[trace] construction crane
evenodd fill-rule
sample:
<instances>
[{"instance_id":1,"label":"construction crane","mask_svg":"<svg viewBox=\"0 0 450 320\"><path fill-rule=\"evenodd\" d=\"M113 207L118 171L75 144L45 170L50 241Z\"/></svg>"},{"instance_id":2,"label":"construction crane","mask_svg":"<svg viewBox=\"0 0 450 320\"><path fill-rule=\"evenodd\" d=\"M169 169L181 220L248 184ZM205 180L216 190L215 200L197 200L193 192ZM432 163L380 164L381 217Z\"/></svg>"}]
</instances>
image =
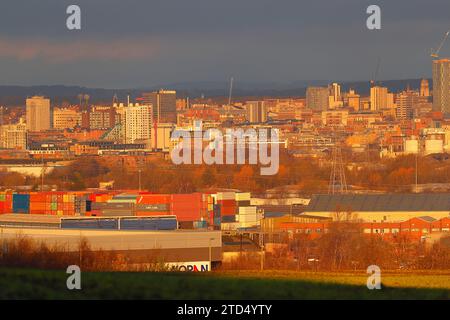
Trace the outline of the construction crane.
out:
<instances>
[{"instance_id":1,"label":"construction crane","mask_svg":"<svg viewBox=\"0 0 450 320\"><path fill-rule=\"evenodd\" d=\"M432 49L431 50L431 57L434 58L439 58L439 53L446 41L450 34L450 30L445 33L444 37L439 46L436 50Z\"/></svg>"},{"instance_id":2,"label":"construction crane","mask_svg":"<svg viewBox=\"0 0 450 320\"><path fill-rule=\"evenodd\" d=\"M371 87L376 86L377 79L380 67L381 62L381 58L379 57L378 56L376 68L374 74L372 76L372 80L370 81Z\"/></svg>"},{"instance_id":3,"label":"construction crane","mask_svg":"<svg viewBox=\"0 0 450 320\"><path fill-rule=\"evenodd\" d=\"M229 95L228 104L230 107L231 103L232 95L233 84L233 80L234 80L232 76L230 82Z\"/></svg>"}]
</instances>

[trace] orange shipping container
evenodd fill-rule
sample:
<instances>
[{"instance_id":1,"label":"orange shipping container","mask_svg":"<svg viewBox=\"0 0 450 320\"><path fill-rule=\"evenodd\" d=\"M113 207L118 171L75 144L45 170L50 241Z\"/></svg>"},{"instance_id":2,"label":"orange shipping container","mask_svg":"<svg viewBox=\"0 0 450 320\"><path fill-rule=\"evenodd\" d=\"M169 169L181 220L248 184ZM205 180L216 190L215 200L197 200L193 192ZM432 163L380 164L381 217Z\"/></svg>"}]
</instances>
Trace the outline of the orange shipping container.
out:
<instances>
[{"instance_id":1,"label":"orange shipping container","mask_svg":"<svg viewBox=\"0 0 450 320\"><path fill-rule=\"evenodd\" d=\"M137 198L137 204L167 204L171 202L171 195L163 194L148 194L144 195L139 195Z\"/></svg>"},{"instance_id":2,"label":"orange shipping container","mask_svg":"<svg viewBox=\"0 0 450 320\"><path fill-rule=\"evenodd\" d=\"M136 211L135 215L138 216L162 216L171 215L171 213L166 211L158 212L139 211L138 211Z\"/></svg>"}]
</instances>

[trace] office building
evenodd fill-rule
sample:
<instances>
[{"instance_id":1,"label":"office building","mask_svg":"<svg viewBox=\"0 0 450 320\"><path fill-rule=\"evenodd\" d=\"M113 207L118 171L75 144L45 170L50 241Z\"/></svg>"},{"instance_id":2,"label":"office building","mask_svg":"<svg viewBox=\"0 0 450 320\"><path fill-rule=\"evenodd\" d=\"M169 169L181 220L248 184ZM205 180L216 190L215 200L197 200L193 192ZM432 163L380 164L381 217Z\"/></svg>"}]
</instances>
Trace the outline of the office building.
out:
<instances>
[{"instance_id":1,"label":"office building","mask_svg":"<svg viewBox=\"0 0 450 320\"><path fill-rule=\"evenodd\" d=\"M354 111L359 111L360 109L360 95L355 92L355 90L351 89L347 95L346 100L347 98L347 103L349 107L353 108Z\"/></svg>"},{"instance_id":2,"label":"office building","mask_svg":"<svg viewBox=\"0 0 450 320\"><path fill-rule=\"evenodd\" d=\"M393 100L391 95L389 99L388 94L388 89L385 87L377 86L373 86L370 90L370 110L373 111L378 111L386 109L390 108L389 107L389 102L393 103L393 101L389 101L389 100Z\"/></svg>"},{"instance_id":3,"label":"office building","mask_svg":"<svg viewBox=\"0 0 450 320\"><path fill-rule=\"evenodd\" d=\"M81 125L81 121L82 117L80 111L79 113L76 109L68 108L55 108L53 111L53 128L62 130L66 129L70 129Z\"/></svg>"},{"instance_id":4,"label":"office building","mask_svg":"<svg viewBox=\"0 0 450 320\"><path fill-rule=\"evenodd\" d=\"M124 125L125 133L125 142L133 144L134 143L143 143L147 145L147 147L151 147L151 132L153 120L152 117L152 107L147 105L131 104L125 108L125 127Z\"/></svg>"},{"instance_id":5,"label":"office building","mask_svg":"<svg viewBox=\"0 0 450 320\"><path fill-rule=\"evenodd\" d=\"M444 113L450 113L450 59L442 59L438 60L434 60L433 63L433 111L440 111Z\"/></svg>"},{"instance_id":6,"label":"office building","mask_svg":"<svg viewBox=\"0 0 450 320\"><path fill-rule=\"evenodd\" d=\"M14 124L4 125L0 126L0 148L25 150L27 146L27 128L22 118L18 124Z\"/></svg>"},{"instance_id":7,"label":"office building","mask_svg":"<svg viewBox=\"0 0 450 320\"><path fill-rule=\"evenodd\" d=\"M411 90L407 90L397 94L396 101L396 118L404 120L412 119L414 115L414 110L427 103L427 96L420 96L420 92Z\"/></svg>"},{"instance_id":8,"label":"office building","mask_svg":"<svg viewBox=\"0 0 450 320\"><path fill-rule=\"evenodd\" d=\"M264 101L249 101L246 103L247 119L250 123L258 123L267 122L267 116L268 112L267 107Z\"/></svg>"},{"instance_id":9,"label":"office building","mask_svg":"<svg viewBox=\"0 0 450 320\"><path fill-rule=\"evenodd\" d=\"M26 123L28 131L34 132L45 131L51 129L51 120L50 99L46 98L42 96L35 96L26 99Z\"/></svg>"},{"instance_id":10,"label":"office building","mask_svg":"<svg viewBox=\"0 0 450 320\"><path fill-rule=\"evenodd\" d=\"M327 87L308 87L306 91L306 107L314 111L324 111L328 109L329 105L329 91Z\"/></svg>"},{"instance_id":11,"label":"office building","mask_svg":"<svg viewBox=\"0 0 450 320\"><path fill-rule=\"evenodd\" d=\"M152 116L153 120L159 123L177 123L177 112L176 91L170 90L158 90L160 91L151 92L142 94L142 101L144 105L152 106L153 114Z\"/></svg>"},{"instance_id":12,"label":"office building","mask_svg":"<svg viewBox=\"0 0 450 320\"><path fill-rule=\"evenodd\" d=\"M428 97L430 96L429 81L426 79L422 79L420 85L420 96L424 97Z\"/></svg>"}]
</instances>

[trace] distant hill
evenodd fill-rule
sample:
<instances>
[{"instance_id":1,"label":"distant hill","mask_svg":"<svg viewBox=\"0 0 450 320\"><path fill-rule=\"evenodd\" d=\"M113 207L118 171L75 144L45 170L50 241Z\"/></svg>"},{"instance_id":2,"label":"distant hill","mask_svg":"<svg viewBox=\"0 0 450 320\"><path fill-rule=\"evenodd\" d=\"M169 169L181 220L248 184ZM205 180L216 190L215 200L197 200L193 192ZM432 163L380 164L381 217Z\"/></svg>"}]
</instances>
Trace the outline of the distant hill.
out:
<instances>
[{"instance_id":1,"label":"distant hill","mask_svg":"<svg viewBox=\"0 0 450 320\"><path fill-rule=\"evenodd\" d=\"M119 101L125 102L129 94L131 101L145 91L151 91L163 88L177 90L179 98L188 96L194 98L204 95L206 97L213 97L228 96L229 90L229 82L190 82L188 83L176 83L160 85L146 88L124 89L114 89L92 88L77 86L54 85L26 86L0 86L0 104L8 106L24 105L26 97L34 95L42 95L50 97L53 104L58 105L65 101L74 104L78 101L77 95L81 93L89 95L91 103L111 103L113 95L117 95ZM282 97L305 97L306 87L315 85L322 86L332 82L337 82L341 84L344 91L348 91L350 87L354 89L360 94L365 95L369 94L370 89L368 81L343 82L338 81L317 80L313 81L300 81L289 83L265 82L267 83L252 83L235 81L233 88L233 97L261 96ZM403 80L388 80L379 82L383 85L389 87L390 91L397 92L404 90L408 85L415 90L420 87L420 79L405 79Z\"/></svg>"}]
</instances>

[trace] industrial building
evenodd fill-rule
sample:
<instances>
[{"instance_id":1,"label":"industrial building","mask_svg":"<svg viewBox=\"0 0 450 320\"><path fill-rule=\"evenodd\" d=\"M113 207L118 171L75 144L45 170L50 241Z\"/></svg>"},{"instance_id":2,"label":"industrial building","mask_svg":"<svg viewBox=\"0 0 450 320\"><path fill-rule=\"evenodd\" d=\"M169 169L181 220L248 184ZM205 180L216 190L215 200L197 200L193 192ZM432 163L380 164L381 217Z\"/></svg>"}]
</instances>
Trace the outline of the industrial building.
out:
<instances>
[{"instance_id":1,"label":"industrial building","mask_svg":"<svg viewBox=\"0 0 450 320\"><path fill-rule=\"evenodd\" d=\"M437 219L445 218L450 216L450 193L434 194L421 193L419 194L337 194L315 195L312 198L304 213L305 215L331 218L335 220L342 219L351 212L351 219L360 220L366 222L402 222L417 217L428 216Z\"/></svg>"},{"instance_id":2,"label":"industrial building","mask_svg":"<svg viewBox=\"0 0 450 320\"><path fill-rule=\"evenodd\" d=\"M211 264L220 263L222 256L222 240L220 231L184 230L159 231L101 230L62 229L44 228L26 228L2 227L2 239L14 239L18 237L30 237L36 241L45 243L50 247L56 245L64 248L70 252L79 252L79 243L82 238L88 241L90 248L94 251L99 250L121 254L127 257L128 261L132 263L148 263L153 262L176 263L196 263Z\"/></svg>"}]
</instances>

